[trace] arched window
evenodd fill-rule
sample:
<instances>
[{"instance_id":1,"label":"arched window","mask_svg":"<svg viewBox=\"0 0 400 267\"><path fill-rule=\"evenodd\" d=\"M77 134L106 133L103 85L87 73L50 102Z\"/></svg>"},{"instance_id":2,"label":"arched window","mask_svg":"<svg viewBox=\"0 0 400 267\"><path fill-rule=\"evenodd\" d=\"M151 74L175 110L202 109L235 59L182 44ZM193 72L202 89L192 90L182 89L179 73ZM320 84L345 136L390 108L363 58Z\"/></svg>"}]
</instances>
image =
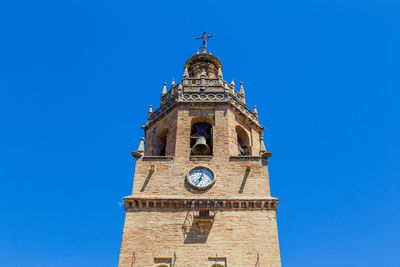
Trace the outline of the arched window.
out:
<instances>
[{"instance_id":1,"label":"arched window","mask_svg":"<svg viewBox=\"0 0 400 267\"><path fill-rule=\"evenodd\" d=\"M235 131L236 129L237 136L238 154L240 156L247 155L251 155L251 148L249 139L248 135L244 129L240 126L236 126Z\"/></svg>"},{"instance_id":2,"label":"arched window","mask_svg":"<svg viewBox=\"0 0 400 267\"><path fill-rule=\"evenodd\" d=\"M190 140L191 154L194 155L212 155L212 125L206 122L197 122L192 125L191 130Z\"/></svg>"},{"instance_id":3,"label":"arched window","mask_svg":"<svg viewBox=\"0 0 400 267\"><path fill-rule=\"evenodd\" d=\"M165 156L166 154L167 143L168 131L169 133L168 128L164 128L155 135L155 139L153 145L153 155L156 156Z\"/></svg>"}]
</instances>

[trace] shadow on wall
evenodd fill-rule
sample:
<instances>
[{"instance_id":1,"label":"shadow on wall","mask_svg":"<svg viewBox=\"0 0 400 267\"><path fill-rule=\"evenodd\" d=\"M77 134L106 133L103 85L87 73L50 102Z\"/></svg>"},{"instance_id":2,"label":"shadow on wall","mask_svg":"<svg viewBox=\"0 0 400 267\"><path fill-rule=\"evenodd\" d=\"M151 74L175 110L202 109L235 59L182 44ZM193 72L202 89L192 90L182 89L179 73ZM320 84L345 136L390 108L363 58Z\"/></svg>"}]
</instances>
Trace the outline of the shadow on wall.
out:
<instances>
[{"instance_id":1,"label":"shadow on wall","mask_svg":"<svg viewBox=\"0 0 400 267\"><path fill-rule=\"evenodd\" d=\"M183 225L182 223L182 228L184 239L184 244L206 243L210 232L211 232L212 226L207 232L203 233L200 230L194 221L194 216L192 212L188 211L185 218Z\"/></svg>"},{"instance_id":2,"label":"shadow on wall","mask_svg":"<svg viewBox=\"0 0 400 267\"><path fill-rule=\"evenodd\" d=\"M140 192L144 192L150 180L153 173L153 172L154 171L150 170L147 177L146 178L145 182L143 184L141 190L140 188Z\"/></svg>"},{"instance_id":3,"label":"shadow on wall","mask_svg":"<svg viewBox=\"0 0 400 267\"><path fill-rule=\"evenodd\" d=\"M206 243L207 240L210 232L211 230L205 233L201 233L198 227L194 224L192 224L189 231L186 235L186 237L184 241L184 244L191 244L202 243Z\"/></svg>"},{"instance_id":4,"label":"shadow on wall","mask_svg":"<svg viewBox=\"0 0 400 267\"><path fill-rule=\"evenodd\" d=\"M241 186L239 190L239 193L243 193L245 185L246 185L246 182L248 178L250 171L246 169L242 182Z\"/></svg>"}]
</instances>

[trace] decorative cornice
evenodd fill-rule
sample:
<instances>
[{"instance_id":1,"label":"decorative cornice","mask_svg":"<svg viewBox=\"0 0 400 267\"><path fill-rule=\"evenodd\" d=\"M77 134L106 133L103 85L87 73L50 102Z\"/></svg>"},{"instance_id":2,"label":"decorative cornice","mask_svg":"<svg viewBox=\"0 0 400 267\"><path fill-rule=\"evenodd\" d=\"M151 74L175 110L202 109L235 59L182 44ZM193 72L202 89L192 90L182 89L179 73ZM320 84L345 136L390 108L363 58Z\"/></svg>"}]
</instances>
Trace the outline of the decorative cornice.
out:
<instances>
[{"instance_id":1,"label":"decorative cornice","mask_svg":"<svg viewBox=\"0 0 400 267\"><path fill-rule=\"evenodd\" d=\"M149 210L165 210L172 211L170 210L180 211L204 208L208 209L229 210L277 210L278 204L278 199L274 198L250 198L252 197L244 198L239 197L237 198L223 198L219 197L213 198L164 198L138 197L130 196L124 198L125 209L126 211Z\"/></svg>"},{"instance_id":2,"label":"decorative cornice","mask_svg":"<svg viewBox=\"0 0 400 267\"><path fill-rule=\"evenodd\" d=\"M170 161L174 159L174 157L172 156L146 156L142 157L142 160L145 161Z\"/></svg>"},{"instance_id":3,"label":"decorative cornice","mask_svg":"<svg viewBox=\"0 0 400 267\"><path fill-rule=\"evenodd\" d=\"M178 84L182 89L173 91L172 89L162 97L162 103L159 108L150 114L149 115L147 122L144 128L146 128L152 123L156 121L164 115L174 106L178 104L220 104L224 103L229 104L242 114L251 122L260 127L257 114L255 114L247 108L236 91L224 82L222 80L222 83L229 88L225 88L221 85L217 86L213 85L221 82L217 79L208 79L213 82L212 85L202 84L200 79L190 79L191 81L195 81L195 84L186 85L182 86L182 84L185 84L189 81L185 79ZM189 89L194 86L200 88L200 86L204 86L204 90L197 89L192 92L189 92L184 88ZM211 87L216 88L222 88L218 91L210 91L206 89Z\"/></svg>"},{"instance_id":4,"label":"decorative cornice","mask_svg":"<svg viewBox=\"0 0 400 267\"><path fill-rule=\"evenodd\" d=\"M261 160L262 157L260 156L230 156L229 159L231 161L257 161Z\"/></svg>"}]
</instances>

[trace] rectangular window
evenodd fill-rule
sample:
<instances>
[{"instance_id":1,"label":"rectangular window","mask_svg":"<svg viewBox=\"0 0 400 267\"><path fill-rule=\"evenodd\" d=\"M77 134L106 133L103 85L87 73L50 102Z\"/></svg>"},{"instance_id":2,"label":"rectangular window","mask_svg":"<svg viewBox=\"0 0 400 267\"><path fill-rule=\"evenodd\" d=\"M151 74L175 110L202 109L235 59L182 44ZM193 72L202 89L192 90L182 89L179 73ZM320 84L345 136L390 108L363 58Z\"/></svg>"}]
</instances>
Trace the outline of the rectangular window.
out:
<instances>
[{"instance_id":1,"label":"rectangular window","mask_svg":"<svg viewBox=\"0 0 400 267\"><path fill-rule=\"evenodd\" d=\"M226 257L209 257L208 259L209 261L209 265L207 266L214 267L227 267L227 261Z\"/></svg>"},{"instance_id":2,"label":"rectangular window","mask_svg":"<svg viewBox=\"0 0 400 267\"><path fill-rule=\"evenodd\" d=\"M154 267L172 267L172 258L163 258L159 257L161 258L154 258Z\"/></svg>"}]
</instances>

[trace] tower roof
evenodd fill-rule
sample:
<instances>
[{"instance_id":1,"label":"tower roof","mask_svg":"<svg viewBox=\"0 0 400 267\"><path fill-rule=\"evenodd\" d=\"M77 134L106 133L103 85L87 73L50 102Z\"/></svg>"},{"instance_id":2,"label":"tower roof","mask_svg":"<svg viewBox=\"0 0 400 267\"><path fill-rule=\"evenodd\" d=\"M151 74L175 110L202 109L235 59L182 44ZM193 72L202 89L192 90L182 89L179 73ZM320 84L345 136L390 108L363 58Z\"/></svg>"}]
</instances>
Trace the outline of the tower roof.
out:
<instances>
[{"instance_id":1,"label":"tower roof","mask_svg":"<svg viewBox=\"0 0 400 267\"><path fill-rule=\"evenodd\" d=\"M193 66L197 64L204 64L206 63L213 64L217 70L218 69L221 68L222 71L222 64L220 60L215 56L209 53L210 54L204 53L200 53L194 55L187 60L184 66L184 68L188 68L189 69Z\"/></svg>"}]
</instances>

